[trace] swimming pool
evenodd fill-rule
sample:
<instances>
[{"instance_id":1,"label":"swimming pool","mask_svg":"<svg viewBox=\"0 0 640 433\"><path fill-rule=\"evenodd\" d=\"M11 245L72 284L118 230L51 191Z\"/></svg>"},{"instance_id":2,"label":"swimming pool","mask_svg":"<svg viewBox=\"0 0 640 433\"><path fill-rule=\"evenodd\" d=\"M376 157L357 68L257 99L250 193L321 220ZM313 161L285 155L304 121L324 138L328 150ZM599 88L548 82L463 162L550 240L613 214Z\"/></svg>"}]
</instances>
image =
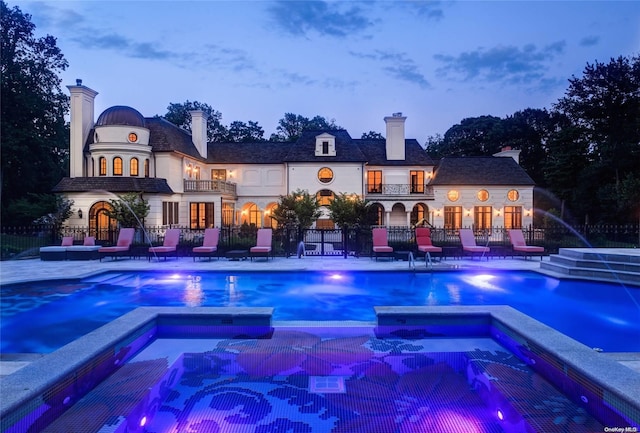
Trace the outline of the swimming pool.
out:
<instances>
[{"instance_id":1,"label":"swimming pool","mask_svg":"<svg viewBox=\"0 0 640 433\"><path fill-rule=\"evenodd\" d=\"M0 304L2 340L0 349L4 353L31 352L48 353L139 306L274 306L274 320L348 320L371 321L375 319L373 307L385 305L407 306L468 305L509 305L590 347L595 347L612 352L640 351L640 290L611 284L556 279L532 272L485 272L445 272L423 273L391 272L208 272L184 273L140 272L110 272L78 280L18 284L3 287Z\"/></svg>"},{"instance_id":2,"label":"swimming pool","mask_svg":"<svg viewBox=\"0 0 640 433\"><path fill-rule=\"evenodd\" d=\"M320 322L271 326L272 308L232 308L146 307L137 309L0 380L6 397L0 405L0 431L7 433L38 431L58 433L62 431L163 433L169 431L224 431L332 433L342 432L459 431L482 433L564 433L570 431L636 431L640 424L640 401L636 398L640 377L618 364L509 307L376 307L377 324L324 325ZM624 430L605 430L612 425Z\"/></svg>"}]
</instances>

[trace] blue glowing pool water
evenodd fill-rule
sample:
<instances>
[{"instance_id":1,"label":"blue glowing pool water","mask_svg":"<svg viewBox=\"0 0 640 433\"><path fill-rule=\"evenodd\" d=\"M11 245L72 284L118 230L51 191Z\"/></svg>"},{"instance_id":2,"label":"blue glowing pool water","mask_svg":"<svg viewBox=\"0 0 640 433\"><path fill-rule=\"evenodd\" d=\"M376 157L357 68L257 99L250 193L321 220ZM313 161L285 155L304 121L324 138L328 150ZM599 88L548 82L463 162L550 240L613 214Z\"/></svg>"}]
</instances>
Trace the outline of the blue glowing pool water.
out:
<instances>
[{"instance_id":1,"label":"blue glowing pool water","mask_svg":"<svg viewBox=\"0 0 640 433\"><path fill-rule=\"evenodd\" d=\"M589 346L613 352L640 351L640 290L619 285L555 279L531 272L496 272L483 271L419 273L393 272L288 272L238 273L206 272L175 274L156 272L113 272L78 280L54 281L4 286L0 300L2 353L33 352L48 353L139 306L269 306L275 308L273 320L375 320L373 306L446 305L509 305L571 337Z\"/></svg>"}]
</instances>

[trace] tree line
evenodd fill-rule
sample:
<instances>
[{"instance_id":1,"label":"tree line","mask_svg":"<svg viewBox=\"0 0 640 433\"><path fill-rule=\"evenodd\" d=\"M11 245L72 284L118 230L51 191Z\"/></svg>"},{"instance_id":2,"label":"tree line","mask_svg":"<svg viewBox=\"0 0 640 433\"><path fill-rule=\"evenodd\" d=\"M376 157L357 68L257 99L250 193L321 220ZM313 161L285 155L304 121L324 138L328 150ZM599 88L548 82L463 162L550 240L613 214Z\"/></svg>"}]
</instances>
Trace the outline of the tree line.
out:
<instances>
[{"instance_id":1,"label":"tree line","mask_svg":"<svg viewBox=\"0 0 640 433\"><path fill-rule=\"evenodd\" d=\"M622 57L587 65L581 77L571 77L565 95L549 109L526 108L504 118L485 116L464 119L440 136L429 137L425 145L426 152L436 160L443 157L491 155L506 146L521 150L521 164L538 186L534 198L536 207L556 214L572 222L636 223L640 218L640 57ZM0 142L2 155L0 171L1 219L2 225L22 225L59 210L60 200L49 192L68 172L69 146L69 126L64 119L69 110L69 97L62 91L60 73L69 66L53 36L37 38L31 18L17 7L8 8L4 0L0 0L1 38ZM199 109L208 114L207 134L210 142L294 141L306 130L342 130L335 120L319 116L309 118L293 113L286 113L269 139L257 121L234 121L226 126L222 124L222 114L206 103L188 100L183 103L170 103L164 116L169 121L188 130L190 126L190 110ZM379 132L369 131L360 138L384 138Z\"/></svg>"},{"instance_id":2,"label":"tree line","mask_svg":"<svg viewBox=\"0 0 640 433\"><path fill-rule=\"evenodd\" d=\"M426 144L426 150L431 157L492 155L506 146L521 150L521 165L536 183L535 206L544 210L551 210L563 219L575 223L624 223L640 221L640 56L623 57L613 58L607 63L597 62L586 66L581 77L572 76L565 94L549 110L528 108L505 117L485 116L464 119L441 136L429 137Z\"/></svg>"}]
</instances>

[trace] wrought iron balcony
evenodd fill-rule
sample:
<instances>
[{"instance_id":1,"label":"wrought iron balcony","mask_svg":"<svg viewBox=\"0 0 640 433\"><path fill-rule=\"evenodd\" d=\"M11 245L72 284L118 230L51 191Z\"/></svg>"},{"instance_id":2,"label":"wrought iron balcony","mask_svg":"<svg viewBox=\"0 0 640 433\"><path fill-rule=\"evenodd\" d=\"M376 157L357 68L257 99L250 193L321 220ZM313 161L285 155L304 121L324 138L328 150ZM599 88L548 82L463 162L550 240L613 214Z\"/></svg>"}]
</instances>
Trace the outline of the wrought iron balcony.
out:
<instances>
[{"instance_id":1,"label":"wrought iron balcony","mask_svg":"<svg viewBox=\"0 0 640 433\"><path fill-rule=\"evenodd\" d=\"M419 196L424 199L434 199L433 187L429 185L401 184L379 184L377 185L367 185L367 190L366 195L371 198L379 196L405 196L409 195L414 196Z\"/></svg>"},{"instance_id":2,"label":"wrought iron balcony","mask_svg":"<svg viewBox=\"0 0 640 433\"><path fill-rule=\"evenodd\" d=\"M236 195L236 184L220 180L184 180L184 192L207 192L205 191Z\"/></svg>"}]
</instances>

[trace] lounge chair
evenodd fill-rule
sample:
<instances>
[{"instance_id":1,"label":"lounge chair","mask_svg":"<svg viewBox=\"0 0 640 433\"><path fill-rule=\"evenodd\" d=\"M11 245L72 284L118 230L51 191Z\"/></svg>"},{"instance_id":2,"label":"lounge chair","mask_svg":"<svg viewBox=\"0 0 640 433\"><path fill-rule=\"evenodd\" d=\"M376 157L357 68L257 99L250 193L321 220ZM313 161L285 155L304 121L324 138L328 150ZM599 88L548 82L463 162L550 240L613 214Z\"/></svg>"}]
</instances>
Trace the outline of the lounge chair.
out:
<instances>
[{"instance_id":1,"label":"lounge chair","mask_svg":"<svg viewBox=\"0 0 640 433\"><path fill-rule=\"evenodd\" d=\"M427 261L427 255L430 259L431 253L442 253L442 248L433 245L431 238L431 230L428 228L416 228L415 230L416 242L418 247L418 251L425 253L425 261Z\"/></svg>"},{"instance_id":2,"label":"lounge chair","mask_svg":"<svg viewBox=\"0 0 640 433\"><path fill-rule=\"evenodd\" d=\"M251 247L249 252L251 260L253 260L253 257L264 257L268 258L272 250L272 229L263 228L259 230L258 228L256 245L253 247Z\"/></svg>"},{"instance_id":3,"label":"lounge chair","mask_svg":"<svg viewBox=\"0 0 640 433\"><path fill-rule=\"evenodd\" d=\"M40 257L42 261L57 261L66 260L67 251L67 247L72 246L74 240L73 236L65 236L59 246L48 246L39 248Z\"/></svg>"},{"instance_id":4,"label":"lounge chair","mask_svg":"<svg viewBox=\"0 0 640 433\"><path fill-rule=\"evenodd\" d=\"M372 231L373 243L373 247L372 249L377 262L378 256L391 257L393 260L393 248L388 245L388 236L386 228L374 228Z\"/></svg>"},{"instance_id":5,"label":"lounge chair","mask_svg":"<svg viewBox=\"0 0 640 433\"><path fill-rule=\"evenodd\" d=\"M66 247L66 260L92 260L99 259L100 255L99 251L101 247L95 244L95 237L91 236L86 236L83 241L83 245L74 245Z\"/></svg>"},{"instance_id":6,"label":"lounge chair","mask_svg":"<svg viewBox=\"0 0 640 433\"><path fill-rule=\"evenodd\" d=\"M158 257L164 257L166 261L167 256L172 255L177 256L177 248L180 238L180 229L167 229L164 238L162 246L150 247L148 250L148 260L150 261L152 256Z\"/></svg>"},{"instance_id":7,"label":"lounge chair","mask_svg":"<svg viewBox=\"0 0 640 433\"><path fill-rule=\"evenodd\" d=\"M524 256L526 261L527 256L540 255L540 259L542 260L542 256L545 251L543 247L537 246L530 246L526 244L522 230L518 229L509 229L508 234L513 250L514 254L516 253Z\"/></svg>"},{"instance_id":8,"label":"lounge chair","mask_svg":"<svg viewBox=\"0 0 640 433\"><path fill-rule=\"evenodd\" d=\"M463 250L463 254L477 255L481 257L489 253L491 248L484 246L478 246L476 243L475 237L471 229L459 229L459 236L462 246Z\"/></svg>"},{"instance_id":9,"label":"lounge chair","mask_svg":"<svg viewBox=\"0 0 640 433\"><path fill-rule=\"evenodd\" d=\"M100 256L100 262L104 257L109 256L113 258L126 255L132 256L130 251L134 236L135 232L135 228L122 228L119 233L117 242L116 246L108 247L102 247L98 249Z\"/></svg>"},{"instance_id":10,"label":"lounge chair","mask_svg":"<svg viewBox=\"0 0 640 433\"><path fill-rule=\"evenodd\" d=\"M205 230L203 244L202 246L195 247L191 250L195 261L195 257L209 257L209 262L214 254L219 258L218 250L218 246L220 230L219 228L209 228Z\"/></svg>"}]
</instances>

